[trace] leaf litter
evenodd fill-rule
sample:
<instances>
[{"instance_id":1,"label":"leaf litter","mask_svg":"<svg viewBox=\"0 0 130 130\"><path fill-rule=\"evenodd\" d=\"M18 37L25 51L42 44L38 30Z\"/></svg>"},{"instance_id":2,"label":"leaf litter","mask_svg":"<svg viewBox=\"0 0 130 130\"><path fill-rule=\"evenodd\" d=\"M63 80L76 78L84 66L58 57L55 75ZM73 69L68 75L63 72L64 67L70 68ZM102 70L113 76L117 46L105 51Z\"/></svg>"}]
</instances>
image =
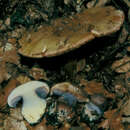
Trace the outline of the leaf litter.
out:
<instances>
[{"instance_id":1,"label":"leaf litter","mask_svg":"<svg viewBox=\"0 0 130 130\"><path fill-rule=\"evenodd\" d=\"M129 52L130 41L129 34L129 27L127 15L128 0L121 1L126 8L125 11L120 2L116 0L109 1L104 1L102 4L100 0L95 2L95 4L80 0L82 2L80 4L73 2L69 2L63 7L64 3L58 3L57 14L54 10L55 5L51 0L48 2L52 2L50 5L45 4L44 7L45 12L39 9L42 5L42 0L38 3L35 1L31 3L27 0L23 0L21 3L21 7L24 6L23 10L18 9L20 5L19 5L17 0L11 2L10 11L4 9L8 9L8 3L1 2L0 6L7 6L4 8L2 8L2 12L0 16L2 21L3 21L0 27L0 32L4 39L4 43L2 37L1 38L2 44L0 44L0 118L0 129L15 130L27 130L25 129L34 130L50 130L59 129L68 130L79 129L85 130L96 129L125 130L130 129L129 122L130 119L129 114L129 101L130 85ZM113 6L118 7L124 11L126 19L124 24L120 31L114 34L102 38L98 38L93 41L93 45L91 44L85 45L76 50L60 56L52 58L38 59L32 59L22 56L18 54L18 50L20 46L17 42L20 38L21 34L25 31L24 28L36 28L41 25L43 21L49 23L52 16L59 17L64 16L71 17L70 14L76 13L78 7L81 11L90 4L94 4L90 6L106 6L103 4L109 4ZM44 81L51 87L58 83L65 82L69 82L81 89L85 94L85 95L90 101L93 95L101 95L105 99L107 106L104 110L104 116L96 122L88 123L90 122L82 122L78 113L76 116L76 120L70 123L67 122L61 126L53 125L49 124L46 119L46 115L41 119L39 123L34 126L32 126L25 120L21 117L20 102L17 109L13 109L8 107L7 103L7 99L10 92L19 85L27 82L32 80L39 80ZM24 17L24 13L28 6L32 9L29 15L29 9ZM6 44L7 46L9 41L13 49L6 49ZM80 111L80 108L82 108L82 104L77 104L78 110L75 111ZM96 98L97 103L102 101L102 98ZM65 43L63 38L63 42L60 42L62 47ZM5 22L1 17L7 17ZM54 101L49 99L50 97L47 98L48 102ZM14 31L19 29L21 27L21 31ZM36 22L36 26L32 25ZM63 8L59 7L62 5ZM95 43L99 43L98 45Z\"/></svg>"}]
</instances>

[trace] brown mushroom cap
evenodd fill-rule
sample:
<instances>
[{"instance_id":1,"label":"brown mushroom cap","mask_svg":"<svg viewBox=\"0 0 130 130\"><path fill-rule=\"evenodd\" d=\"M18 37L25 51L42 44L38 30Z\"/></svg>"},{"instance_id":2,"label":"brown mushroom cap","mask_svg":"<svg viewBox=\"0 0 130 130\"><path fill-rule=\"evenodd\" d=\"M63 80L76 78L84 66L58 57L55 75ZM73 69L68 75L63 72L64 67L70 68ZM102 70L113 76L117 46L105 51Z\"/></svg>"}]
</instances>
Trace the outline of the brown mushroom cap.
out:
<instances>
[{"instance_id":1,"label":"brown mushroom cap","mask_svg":"<svg viewBox=\"0 0 130 130\"><path fill-rule=\"evenodd\" d=\"M51 95L56 95L60 97L59 100L67 100L67 101L69 105L72 105L76 104L77 100L79 102L84 102L88 101L88 98L85 97L80 89L80 88L77 87L72 85L71 83L67 82L61 82L63 83L59 83L55 85L51 88L51 93L50 91Z\"/></svg>"},{"instance_id":2,"label":"brown mushroom cap","mask_svg":"<svg viewBox=\"0 0 130 130\"><path fill-rule=\"evenodd\" d=\"M96 37L100 37L108 35L115 32L119 30L124 20L124 14L121 10L117 10L113 7L109 6L108 7L96 8L87 9L84 11L68 18L60 18L55 20L50 24L52 25L43 25L43 27L36 32L32 30L28 32L25 32L24 36L19 40L21 47L19 50L19 53L25 56L35 58L50 57L59 55L72 50L78 48L82 45L92 40Z\"/></svg>"}]
</instances>

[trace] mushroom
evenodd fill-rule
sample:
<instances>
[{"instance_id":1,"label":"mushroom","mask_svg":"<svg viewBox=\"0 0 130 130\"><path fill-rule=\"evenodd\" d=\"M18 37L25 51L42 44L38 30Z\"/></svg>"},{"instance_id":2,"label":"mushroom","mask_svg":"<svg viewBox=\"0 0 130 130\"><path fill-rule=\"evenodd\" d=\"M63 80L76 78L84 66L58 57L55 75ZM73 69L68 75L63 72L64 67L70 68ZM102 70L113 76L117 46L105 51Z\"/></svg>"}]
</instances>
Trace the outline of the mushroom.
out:
<instances>
[{"instance_id":1,"label":"mushroom","mask_svg":"<svg viewBox=\"0 0 130 130\"><path fill-rule=\"evenodd\" d=\"M96 105L91 102L87 102L83 107L81 114L81 120L87 123L93 122L99 120L103 114L103 111Z\"/></svg>"},{"instance_id":2,"label":"mushroom","mask_svg":"<svg viewBox=\"0 0 130 130\"><path fill-rule=\"evenodd\" d=\"M8 105L11 107L16 107L17 103L22 99L23 103L22 108L22 114L25 119L31 124L37 123L43 114L44 114L46 106L46 102L45 98L46 98L49 92L49 88L47 84L43 82L39 81L30 81L17 87L12 91L8 97Z\"/></svg>"},{"instance_id":3,"label":"mushroom","mask_svg":"<svg viewBox=\"0 0 130 130\"><path fill-rule=\"evenodd\" d=\"M32 30L24 32L24 33L23 37L19 40L21 47L18 51L21 55L33 58L51 57L54 56L60 55L80 47L80 46L85 44L94 39L97 37L101 37L112 34L113 33L118 31L123 23L124 19L124 14L121 10L117 10L113 7L112 6L108 6L106 7L98 7L84 10L83 12L79 13L67 18L60 18L53 20L51 24L45 24L37 31Z\"/></svg>"},{"instance_id":4,"label":"mushroom","mask_svg":"<svg viewBox=\"0 0 130 130\"><path fill-rule=\"evenodd\" d=\"M86 102L87 100L87 98L83 96L83 95L82 91L78 88L67 82L61 82L63 83L59 83L55 85L51 88L51 94L52 96L56 96L60 98L58 99L66 102L67 102L67 104L71 106L76 105L77 102Z\"/></svg>"},{"instance_id":5,"label":"mushroom","mask_svg":"<svg viewBox=\"0 0 130 130\"><path fill-rule=\"evenodd\" d=\"M67 82L64 82L60 83L55 84L57 85L52 86L50 94L52 98L51 97L51 101L48 105L47 111L46 115L47 121L53 125L60 126L60 125L64 125L66 123L64 122L70 123L76 116L75 109L78 102L78 101L82 101L83 100L84 102L84 99L80 90L80 89L72 85L71 83Z\"/></svg>"}]
</instances>

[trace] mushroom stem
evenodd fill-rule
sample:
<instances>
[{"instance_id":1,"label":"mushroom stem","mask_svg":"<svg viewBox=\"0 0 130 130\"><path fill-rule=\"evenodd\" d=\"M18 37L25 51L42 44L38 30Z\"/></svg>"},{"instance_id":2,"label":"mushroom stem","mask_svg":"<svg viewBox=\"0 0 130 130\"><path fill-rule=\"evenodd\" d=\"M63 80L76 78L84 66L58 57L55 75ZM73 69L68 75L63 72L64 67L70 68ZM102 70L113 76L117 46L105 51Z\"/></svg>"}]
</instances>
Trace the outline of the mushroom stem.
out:
<instances>
[{"instance_id":1,"label":"mushroom stem","mask_svg":"<svg viewBox=\"0 0 130 130\"><path fill-rule=\"evenodd\" d=\"M35 93L32 94L32 92L30 96L30 94L25 96L24 96L23 100L24 102L22 108L22 114L27 121L31 124L37 123L41 116L45 112L46 104L46 100L39 98L35 95Z\"/></svg>"}]
</instances>

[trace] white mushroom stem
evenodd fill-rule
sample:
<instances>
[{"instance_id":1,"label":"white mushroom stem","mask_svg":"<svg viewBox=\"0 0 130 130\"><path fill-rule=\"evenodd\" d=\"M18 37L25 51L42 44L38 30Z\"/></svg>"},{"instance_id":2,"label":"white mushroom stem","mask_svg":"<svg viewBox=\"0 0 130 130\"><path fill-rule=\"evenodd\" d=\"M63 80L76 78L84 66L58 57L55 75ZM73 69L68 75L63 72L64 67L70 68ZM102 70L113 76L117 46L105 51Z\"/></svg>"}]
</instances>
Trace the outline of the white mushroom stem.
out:
<instances>
[{"instance_id":1,"label":"white mushroom stem","mask_svg":"<svg viewBox=\"0 0 130 130\"><path fill-rule=\"evenodd\" d=\"M16 105L22 98L23 102L22 109L22 114L27 121L31 124L37 123L44 113L45 111L46 106L46 102L44 98L42 97L46 97L46 96L49 92L49 88L47 84L43 82L37 81L30 81L30 82L23 84L14 89L8 97L8 105L11 107L16 107ZM40 87L40 92L36 93L36 92ZM44 93L45 95L45 96L43 95Z\"/></svg>"},{"instance_id":2,"label":"white mushroom stem","mask_svg":"<svg viewBox=\"0 0 130 130\"><path fill-rule=\"evenodd\" d=\"M31 124L37 123L38 121L44 113L45 112L46 104L46 100L40 98L39 99L35 93L31 94L33 93L27 95L25 96L24 96L23 100L24 102L22 108L22 114L27 121Z\"/></svg>"}]
</instances>

